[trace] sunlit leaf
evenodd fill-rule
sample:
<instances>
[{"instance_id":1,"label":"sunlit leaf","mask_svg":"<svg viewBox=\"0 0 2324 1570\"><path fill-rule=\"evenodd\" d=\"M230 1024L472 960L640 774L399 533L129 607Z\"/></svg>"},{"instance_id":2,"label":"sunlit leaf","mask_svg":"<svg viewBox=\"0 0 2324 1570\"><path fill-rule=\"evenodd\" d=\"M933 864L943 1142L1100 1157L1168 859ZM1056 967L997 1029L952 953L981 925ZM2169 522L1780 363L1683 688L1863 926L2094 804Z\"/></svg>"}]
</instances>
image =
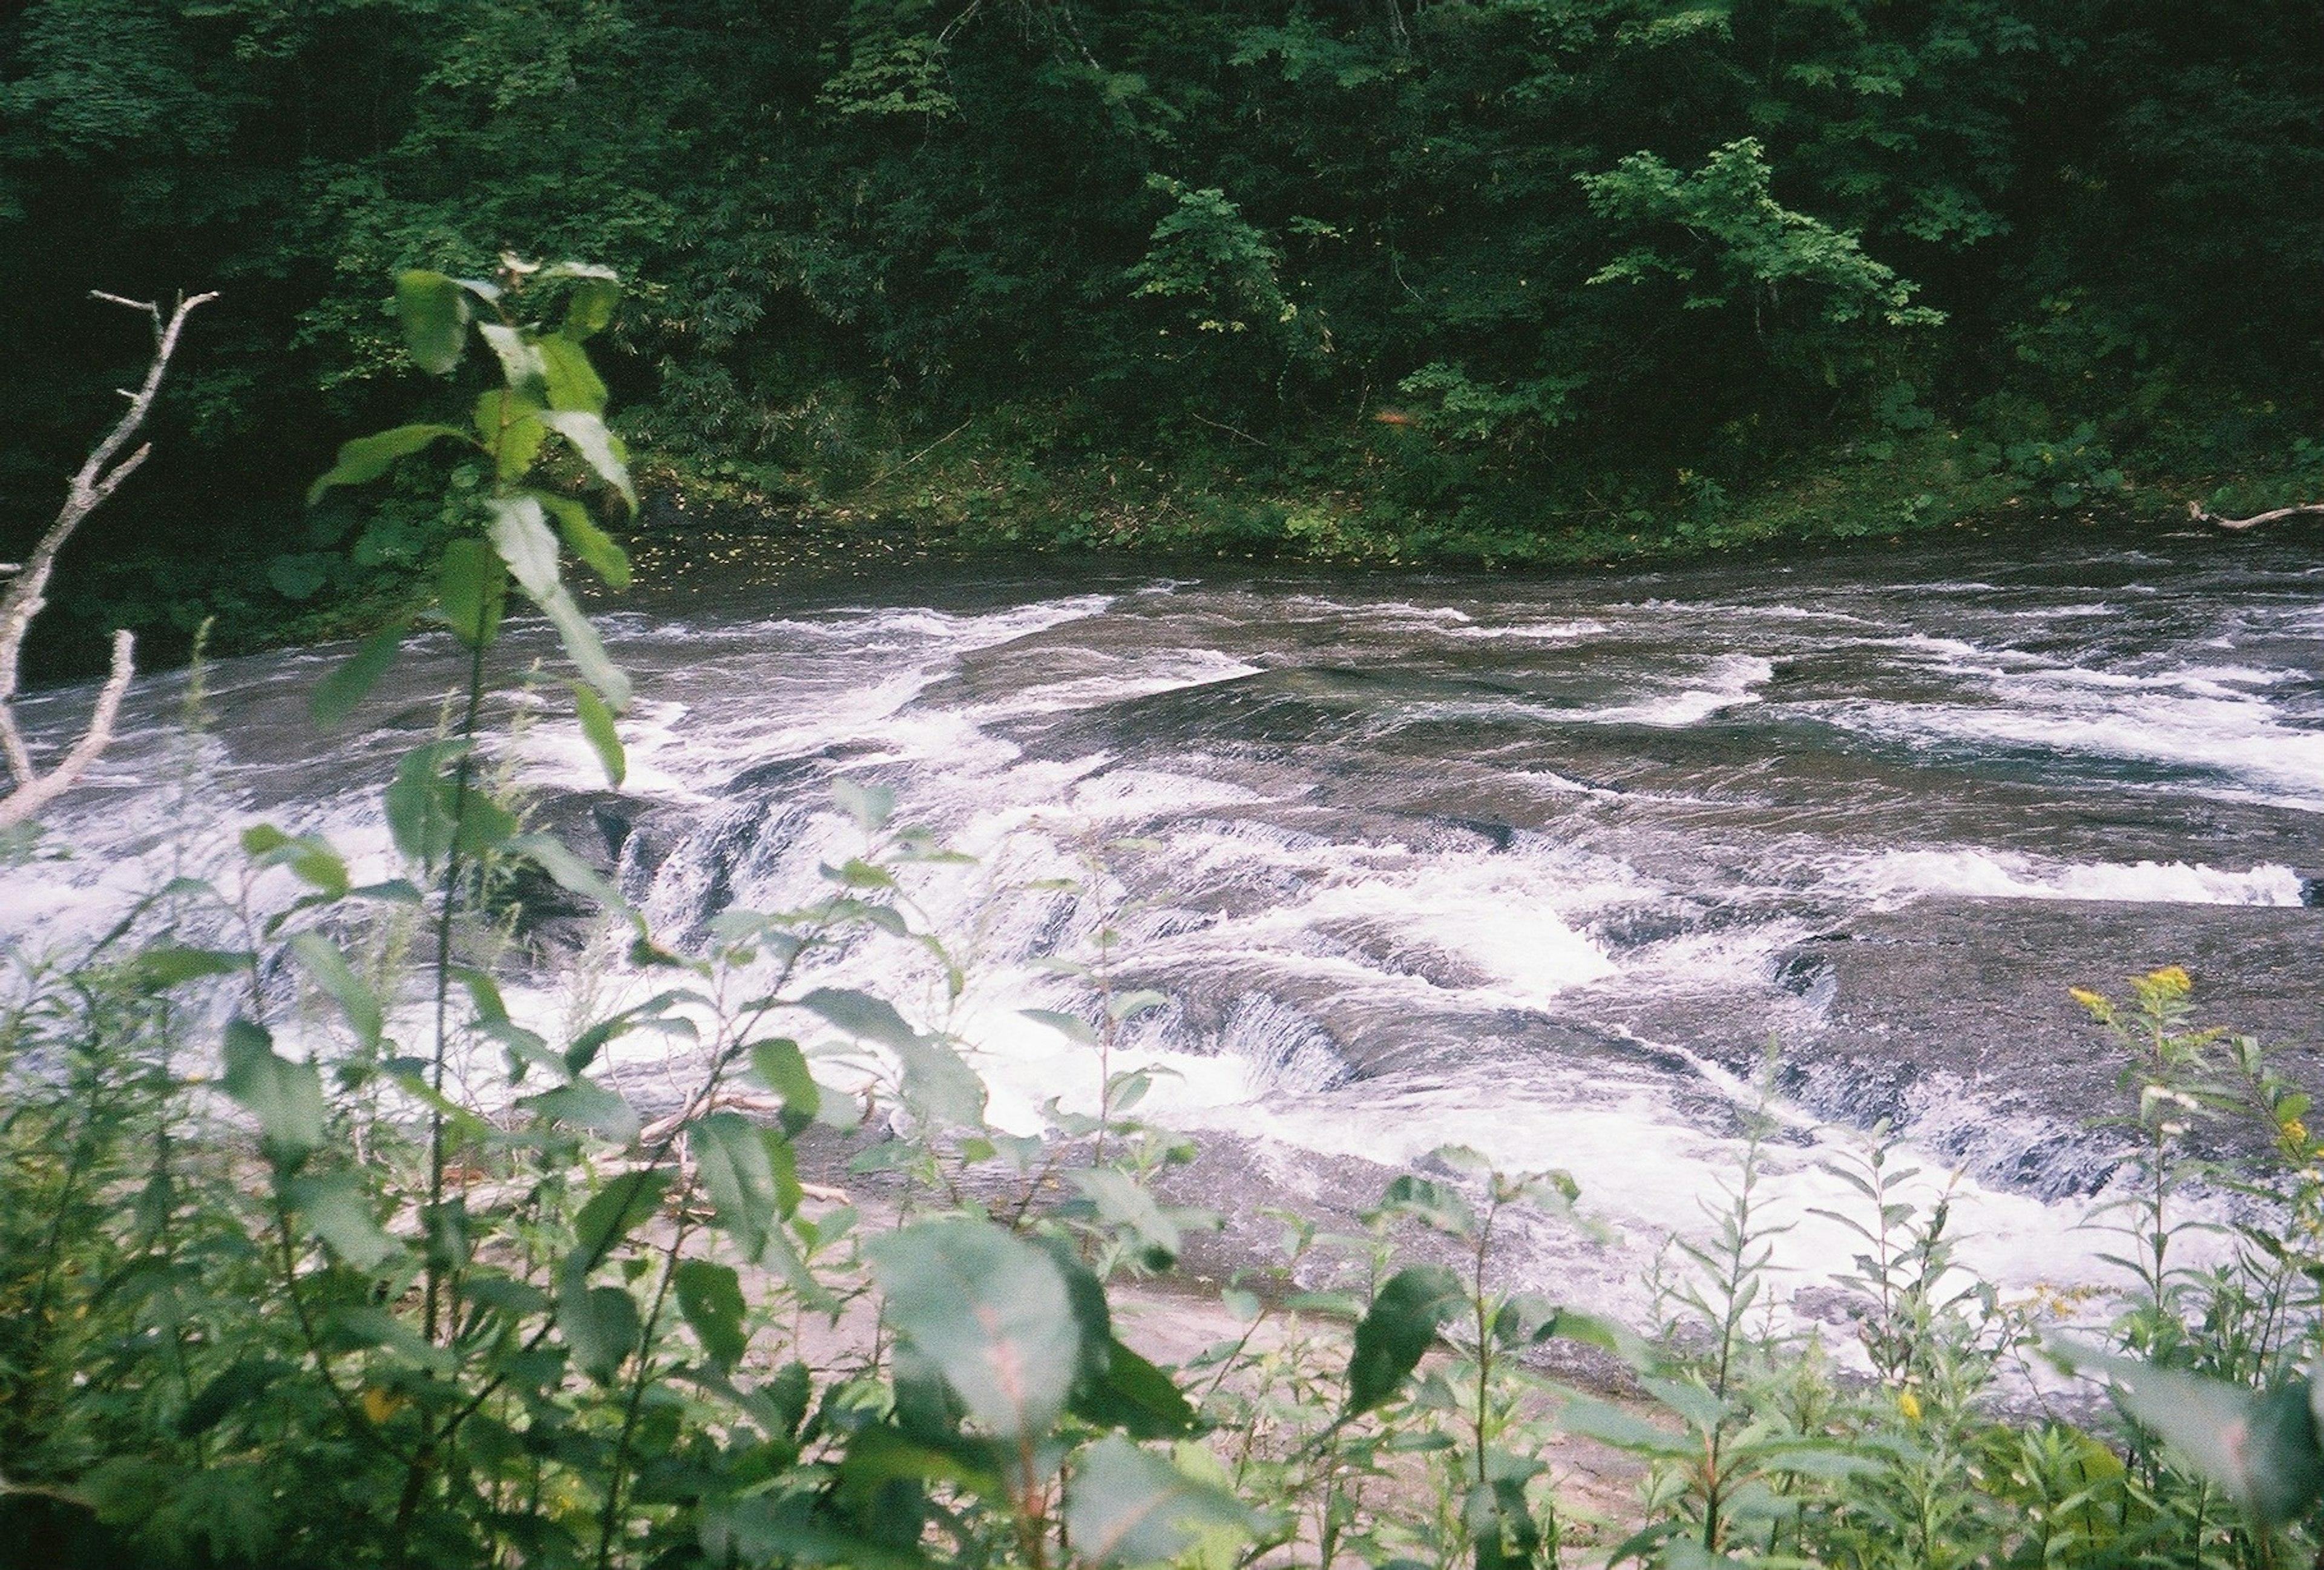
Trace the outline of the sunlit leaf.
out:
<instances>
[{"instance_id":1,"label":"sunlit leaf","mask_svg":"<svg viewBox=\"0 0 2324 1570\"><path fill-rule=\"evenodd\" d=\"M972 1415L995 1435L1007 1439L1036 1439L1047 1432L1064 1407L1078 1362L1078 1330L1056 1266L1039 1249L990 1224L968 1219L923 1223L881 1236L864 1246L893 1325L936 1364Z\"/></svg>"},{"instance_id":2,"label":"sunlit leaf","mask_svg":"<svg viewBox=\"0 0 2324 1570\"><path fill-rule=\"evenodd\" d=\"M1108 1436L1085 1448L1074 1461L1066 1492L1065 1523L1079 1556L1098 1564L1132 1565L1167 1562L1194 1546L1202 1527L1227 1527L1247 1534L1256 1523L1250 1509L1225 1489L1190 1477L1165 1459L1117 1436Z\"/></svg>"}]
</instances>

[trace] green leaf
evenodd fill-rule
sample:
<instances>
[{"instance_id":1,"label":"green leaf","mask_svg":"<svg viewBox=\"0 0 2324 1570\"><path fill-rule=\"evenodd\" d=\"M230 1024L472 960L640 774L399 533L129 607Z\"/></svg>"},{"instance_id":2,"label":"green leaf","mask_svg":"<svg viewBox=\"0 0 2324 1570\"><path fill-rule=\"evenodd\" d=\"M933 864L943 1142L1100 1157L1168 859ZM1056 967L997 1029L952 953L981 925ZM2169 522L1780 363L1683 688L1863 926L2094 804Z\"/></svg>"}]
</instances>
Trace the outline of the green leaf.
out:
<instances>
[{"instance_id":1,"label":"green leaf","mask_svg":"<svg viewBox=\"0 0 2324 1570\"><path fill-rule=\"evenodd\" d=\"M373 687L392 662L410 623L409 617L390 624L360 643L354 654L332 669L311 689L309 701L310 717L325 727L339 724L367 697Z\"/></svg>"},{"instance_id":2,"label":"green leaf","mask_svg":"<svg viewBox=\"0 0 2324 1570\"><path fill-rule=\"evenodd\" d=\"M1171 1001L1167 994L1149 989L1134 991L1113 997L1107 1003L1107 1013L1117 1022L1126 1020L1140 1013L1168 1006Z\"/></svg>"},{"instance_id":3,"label":"green leaf","mask_svg":"<svg viewBox=\"0 0 2324 1570\"><path fill-rule=\"evenodd\" d=\"M537 401L544 400L548 391L549 374L545 358L540 348L518 329L498 323L485 322L478 329L498 358L507 389L520 396Z\"/></svg>"},{"instance_id":4,"label":"green leaf","mask_svg":"<svg viewBox=\"0 0 2324 1570\"><path fill-rule=\"evenodd\" d=\"M512 389L495 388L480 394L472 415L480 444L494 457L496 476L504 481L518 480L530 471L546 442L549 428L541 422L542 405L535 399Z\"/></svg>"},{"instance_id":5,"label":"green leaf","mask_svg":"<svg viewBox=\"0 0 2324 1570\"><path fill-rule=\"evenodd\" d=\"M466 294L457 282L438 272L416 269L404 272L398 276L395 308L401 325L408 351L415 364L430 374L445 374L456 366L464 349L470 309Z\"/></svg>"},{"instance_id":6,"label":"green leaf","mask_svg":"<svg viewBox=\"0 0 2324 1570\"><path fill-rule=\"evenodd\" d=\"M1086 1021L1073 1014L1044 1009L1025 1009L1018 1011L1024 1017L1049 1027L1078 1044L1093 1047L1100 1045L1096 1033Z\"/></svg>"},{"instance_id":7,"label":"green leaf","mask_svg":"<svg viewBox=\"0 0 2324 1570\"><path fill-rule=\"evenodd\" d=\"M1065 1524L1079 1556L1102 1565L1145 1565L1170 1561L1194 1546L1203 1527L1226 1527L1248 1534L1257 1525L1249 1508L1225 1490L1186 1475L1168 1462L1118 1436L1108 1436L1085 1448L1074 1461L1066 1491Z\"/></svg>"},{"instance_id":8,"label":"green leaf","mask_svg":"<svg viewBox=\"0 0 2324 1570\"><path fill-rule=\"evenodd\" d=\"M575 1249L566 1266L567 1277L584 1277L606 1259L627 1234L654 1214L671 1179L669 1173L659 1168L640 1168L614 1177L584 1205L574 1220Z\"/></svg>"},{"instance_id":9,"label":"green leaf","mask_svg":"<svg viewBox=\"0 0 2324 1570\"><path fill-rule=\"evenodd\" d=\"M704 1187L710 1197L721 1227L733 1237L746 1258L756 1263L764 1255L770 1236L796 1209L802 1194L796 1176L795 1153L779 1131L759 1125L733 1112L715 1112L698 1120L687 1129L690 1146Z\"/></svg>"},{"instance_id":10,"label":"green leaf","mask_svg":"<svg viewBox=\"0 0 2324 1570\"><path fill-rule=\"evenodd\" d=\"M1384 1283L1356 1328L1354 1347L1348 1372L1348 1389L1344 1415L1353 1418L1393 1398L1434 1340L1438 1329L1467 1304L1460 1279L1442 1265L1422 1265L1406 1268Z\"/></svg>"},{"instance_id":11,"label":"green leaf","mask_svg":"<svg viewBox=\"0 0 2324 1570\"><path fill-rule=\"evenodd\" d=\"M866 834L876 833L892 818L897 799L891 788L881 785L866 786L842 778L832 782L834 799Z\"/></svg>"},{"instance_id":12,"label":"green leaf","mask_svg":"<svg viewBox=\"0 0 2324 1570\"><path fill-rule=\"evenodd\" d=\"M1046 1434L1065 1405L1079 1360L1078 1329L1061 1274L1043 1251L989 1223L968 1219L923 1223L875 1239L864 1246L892 1324L935 1363L972 1415L1001 1438L1030 1442Z\"/></svg>"},{"instance_id":13,"label":"green leaf","mask_svg":"<svg viewBox=\"0 0 2324 1570\"><path fill-rule=\"evenodd\" d=\"M642 1324L635 1298L625 1288L611 1286L590 1287L578 1280L568 1281L559 1298L559 1319L566 1341L582 1371L602 1383L612 1384L637 1344Z\"/></svg>"},{"instance_id":14,"label":"green leaf","mask_svg":"<svg viewBox=\"0 0 2324 1570\"><path fill-rule=\"evenodd\" d=\"M1586 1398L1570 1401L1558 1414L1559 1425L1569 1431L1629 1453L1655 1456L1684 1456L1694 1454L1694 1442L1689 1436L1674 1432L1608 1403Z\"/></svg>"},{"instance_id":15,"label":"green leaf","mask_svg":"<svg viewBox=\"0 0 2324 1570\"><path fill-rule=\"evenodd\" d=\"M795 1135L812 1122L821 1111L821 1092L798 1044L785 1038L759 1042L750 1048L752 1076L762 1085L774 1092L783 1100L781 1123L786 1132Z\"/></svg>"},{"instance_id":16,"label":"green leaf","mask_svg":"<svg viewBox=\"0 0 2324 1570\"><path fill-rule=\"evenodd\" d=\"M1158 1266L1177 1257L1182 1242L1179 1227L1161 1210L1151 1192L1124 1173L1107 1168L1073 1169L1067 1176L1094 1205L1102 1221L1130 1232L1148 1256L1148 1263Z\"/></svg>"},{"instance_id":17,"label":"green leaf","mask_svg":"<svg viewBox=\"0 0 2324 1570\"><path fill-rule=\"evenodd\" d=\"M292 1371L290 1365L273 1359L255 1357L236 1362L202 1388L180 1416L175 1426L179 1437L193 1438L210 1430L237 1408L259 1398L282 1376Z\"/></svg>"},{"instance_id":18,"label":"green leaf","mask_svg":"<svg viewBox=\"0 0 2324 1570\"><path fill-rule=\"evenodd\" d=\"M383 805L395 846L407 859L424 864L435 864L450 852L454 826L448 805L450 784L440 776L444 765L466 751L466 743L456 740L434 743L413 750L400 761L395 776L383 794Z\"/></svg>"},{"instance_id":19,"label":"green leaf","mask_svg":"<svg viewBox=\"0 0 2324 1570\"><path fill-rule=\"evenodd\" d=\"M1526 1501L1523 1475L1492 1477L1471 1485L1463 1502L1462 1523L1474 1547L1475 1570L1528 1570L1542 1547L1542 1533Z\"/></svg>"},{"instance_id":20,"label":"green leaf","mask_svg":"<svg viewBox=\"0 0 2324 1570\"><path fill-rule=\"evenodd\" d=\"M373 989L357 975L336 945L320 932L309 930L294 934L288 946L314 983L337 1002L349 1025L365 1048L377 1047L384 1028L382 1006Z\"/></svg>"},{"instance_id":21,"label":"green leaf","mask_svg":"<svg viewBox=\"0 0 2324 1570\"><path fill-rule=\"evenodd\" d=\"M2286 1386L2264 1395L2194 1374L2109 1359L2104 1366L2116 1381L2116 1398L2128 1414L2166 1441L2190 1469L2220 1486L2258 1521L2273 1527L2298 1519L2324 1492L2324 1458L2319 1455L2317 1431L2306 1385Z\"/></svg>"},{"instance_id":22,"label":"green leaf","mask_svg":"<svg viewBox=\"0 0 2324 1570\"><path fill-rule=\"evenodd\" d=\"M232 974L247 969L254 956L248 952L200 949L163 943L137 953L131 965L135 985L143 991L161 991L198 979Z\"/></svg>"},{"instance_id":23,"label":"green leaf","mask_svg":"<svg viewBox=\"0 0 2324 1570\"><path fill-rule=\"evenodd\" d=\"M1099 1427L1119 1427L1134 1438L1172 1437L1192 1433L1197 1426L1197 1414L1168 1373L1119 1340L1108 1341L1105 1373L1075 1390L1071 1408L1076 1416Z\"/></svg>"},{"instance_id":24,"label":"green leaf","mask_svg":"<svg viewBox=\"0 0 2324 1570\"><path fill-rule=\"evenodd\" d=\"M524 1099L519 1103L546 1121L591 1131L619 1145L636 1138L642 1122L633 1107L620 1094L593 1082L582 1080Z\"/></svg>"},{"instance_id":25,"label":"green leaf","mask_svg":"<svg viewBox=\"0 0 2324 1570\"><path fill-rule=\"evenodd\" d=\"M577 411L602 416L607 403L607 390L576 337L553 333L532 345L539 362L549 408L558 411Z\"/></svg>"},{"instance_id":26,"label":"green leaf","mask_svg":"<svg viewBox=\"0 0 2324 1570\"><path fill-rule=\"evenodd\" d=\"M259 1122L263 1152L279 1171L294 1171L321 1143L327 1121L320 1075L312 1062L293 1062L274 1054L271 1034L247 1020L235 1019L226 1027L223 1090Z\"/></svg>"},{"instance_id":27,"label":"green leaf","mask_svg":"<svg viewBox=\"0 0 2324 1570\"><path fill-rule=\"evenodd\" d=\"M363 1272L373 1271L399 1251L399 1245L380 1227L370 1199L352 1173L339 1172L319 1177L293 1178L283 1184L285 1200L304 1222L307 1230L352 1269Z\"/></svg>"},{"instance_id":28,"label":"green leaf","mask_svg":"<svg viewBox=\"0 0 2324 1570\"><path fill-rule=\"evenodd\" d=\"M638 500L622 451L600 415L578 410L551 410L540 415L542 422L566 439L596 475L621 495L633 513Z\"/></svg>"},{"instance_id":29,"label":"green leaf","mask_svg":"<svg viewBox=\"0 0 2324 1570\"><path fill-rule=\"evenodd\" d=\"M612 324L622 291L617 274L612 269L591 263L567 261L546 269L544 278L571 278L576 282L568 300L564 332L576 341L585 340Z\"/></svg>"},{"instance_id":30,"label":"green leaf","mask_svg":"<svg viewBox=\"0 0 2324 1570\"><path fill-rule=\"evenodd\" d=\"M801 1005L846 1033L886 1046L895 1053L900 1067L903 1095L914 1113L946 1124L970 1126L981 1125L986 1092L982 1081L952 1048L916 1032L887 1002L860 992L839 989L816 989L799 1001Z\"/></svg>"},{"instance_id":31,"label":"green leaf","mask_svg":"<svg viewBox=\"0 0 2324 1570\"><path fill-rule=\"evenodd\" d=\"M582 860L552 834L532 833L512 836L503 843L503 850L530 861L561 888L595 900L609 910L629 917L642 934L644 925L610 882Z\"/></svg>"},{"instance_id":32,"label":"green leaf","mask_svg":"<svg viewBox=\"0 0 2324 1570\"><path fill-rule=\"evenodd\" d=\"M593 688L584 683L570 683L582 734L598 758L610 788L619 789L626 777L625 753L616 728L614 714Z\"/></svg>"},{"instance_id":33,"label":"green leaf","mask_svg":"<svg viewBox=\"0 0 2324 1570\"><path fill-rule=\"evenodd\" d=\"M312 483L305 499L312 506L330 487L364 484L387 473L398 461L442 439L469 440L467 434L456 428L434 423L414 423L351 440L340 447L333 467Z\"/></svg>"},{"instance_id":34,"label":"green leaf","mask_svg":"<svg viewBox=\"0 0 2324 1570\"><path fill-rule=\"evenodd\" d=\"M586 506L576 499L537 491L532 494L542 506L556 516L567 547L610 587L617 591L628 587L632 578L631 562L622 549L592 520Z\"/></svg>"},{"instance_id":35,"label":"green leaf","mask_svg":"<svg viewBox=\"0 0 2324 1570\"><path fill-rule=\"evenodd\" d=\"M916 1550L871 1539L813 1495L761 1492L734 1499L731 1504L705 1506L701 1536L706 1548L721 1563L732 1561L748 1565L843 1565L852 1570L925 1570L930 1562Z\"/></svg>"},{"instance_id":36,"label":"green leaf","mask_svg":"<svg viewBox=\"0 0 2324 1570\"><path fill-rule=\"evenodd\" d=\"M729 1368L740 1363L748 1346L743 1326L744 1305L737 1274L732 1268L699 1259L688 1259L676 1266L673 1281L680 1312L710 1357Z\"/></svg>"},{"instance_id":37,"label":"green leaf","mask_svg":"<svg viewBox=\"0 0 2324 1570\"><path fill-rule=\"evenodd\" d=\"M561 588L557 538L547 525L539 496L530 492L514 496L492 498L488 503L493 515L488 530L493 549L527 595L538 600Z\"/></svg>"},{"instance_id":38,"label":"green leaf","mask_svg":"<svg viewBox=\"0 0 2324 1570\"><path fill-rule=\"evenodd\" d=\"M1406 1174L1391 1181L1385 1190L1380 1208L1383 1213L1412 1216L1434 1230L1465 1240L1472 1235L1476 1219L1467 1198L1454 1186Z\"/></svg>"},{"instance_id":39,"label":"green leaf","mask_svg":"<svg viewBox=\"0 0 2324 1570\"><path fill-rule=\"evenodd\" d=\"M597 689L613 710L619 712L627 707L632 695L629 677L611 661L596 632L568 591L560 584L548 596L535 596L535 601L557 630L567 652L584 679Z\"/></svg>"},{"instance_id":40,"label":"green leaf","mask_svg":"<svg viewBox=\"0 0 2324 1570\"><path fill-rule=\"evenodd\" d=\"M485 541L465 536L447 542L438 563L438 598L447 622L461 642L471 649L490 645L495 639L504 614L508 576L498 557Z\"/></svg>"}]
</instances>

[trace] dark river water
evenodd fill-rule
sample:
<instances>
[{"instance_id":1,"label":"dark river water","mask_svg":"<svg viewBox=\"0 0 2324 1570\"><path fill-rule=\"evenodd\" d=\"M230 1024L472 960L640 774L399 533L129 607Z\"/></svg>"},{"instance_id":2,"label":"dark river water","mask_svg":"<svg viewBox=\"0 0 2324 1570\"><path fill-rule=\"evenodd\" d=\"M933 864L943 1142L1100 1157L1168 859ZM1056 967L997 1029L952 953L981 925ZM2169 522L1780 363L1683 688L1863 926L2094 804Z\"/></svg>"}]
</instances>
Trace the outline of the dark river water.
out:
<instances>
[{"instance_id":1,"label":"dark river water","mask_svg":"<svg viewBox=\"0 0 2324 1570\"><path fill-rule=\"evenodd\" d=\"M1460 1141L1513 1168L1565 1168L1611 1237L1536 1240L1544 1286L1634 1301L1640 1260L1732 1178L1742 1106L1772 1041L1782 1122L1766 1193L1801 1224L1778 1244L1786 1264L1845 1261L1847 1239L1810 1213L1844 1192L1819 1166L1883 1119L1952 1184L1965 1253L2006 1285L2102 1278L2108 1241L2078 1225L2116 1172L2114 1057L2064 990L2183 963L2206 1015L2276 1041L2295 1070L2319 1078L2317 878L2324 858L2324 549L2290 533L2273 540L2158 537L2137 546L1987 544L1581 576L1339 576L1090 567L948 569L809 596L717 588L635 598L604 618L612 651L637 678L626 793L608 794L560 706L525 730L517 751L545 817L612 867L663 933L686 942L719 910L798 906L860 838L830 802L834 779L881 784L977 864L915 876L917 903L973 962L957 1004L891 948L835 956L822 979L874 986L976 1045L1000 1122L1031 1129L1049 1096L1086 1104L1097 1076L1086 1052L1019 1011L1077 1004L1052 959L1085 959L1102 920L1118 928L1122 980L1173 999L1133 1030L1130 1053L1169 1069L1143 1111L1244 1150L1234 1202L1325 1194ZM143 684L134 732L55 822L75 857L12 869L0 928L33 937L92 928L133 890L259 817L381 850L377 793L398 752L433 730L452 661L425 642L348 731L319 739L299 709L322 653L233 660L212 670L216 726L191 748L170 728L183 679ZM583 962L540 976L530 1005L551 1020L576 993L613 997L630 980ZM642 1100L674 1070L641 1042L620 1066ZM87 696L45 695L31 717L54 724Z\"/></svg>"}]
</instances>

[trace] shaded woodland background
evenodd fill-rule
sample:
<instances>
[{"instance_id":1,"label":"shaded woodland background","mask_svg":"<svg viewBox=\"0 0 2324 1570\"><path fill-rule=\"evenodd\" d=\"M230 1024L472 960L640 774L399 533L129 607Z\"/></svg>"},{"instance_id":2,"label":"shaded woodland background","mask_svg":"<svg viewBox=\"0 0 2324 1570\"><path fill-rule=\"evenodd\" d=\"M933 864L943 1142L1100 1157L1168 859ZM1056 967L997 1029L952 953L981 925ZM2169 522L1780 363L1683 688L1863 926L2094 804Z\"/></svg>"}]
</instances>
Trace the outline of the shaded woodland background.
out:
<instances>
[{"instance_id":1,"label":"shaded woodland background","mask_svg":"<svg viewBox=\"0 0 2324 1570\"><path fill-rule=\"evenodd\" d=\"M0 553L37 534L69 468L149 346L136 320L85 295L224 291L185 349L151 470L76 549L39 669L80 669L117 623L168 644L215 613L234 647L360 625L458 528L432 485L308 512L300 496L339 440L412 406L417 378L392 368L391 275L407 265L485 275L503 251L613 264L637 290L602 355L623 431L661 467L664 527L681 522L668 498L907 515L968 538L1374 559L1553 560L1828 534L1881 534L2008 513L2116 518L2199 498L2256 507L2324 488L2324 14L2307 0L54 0L15 7L0 30L0 317L13 353L0 392Z\"/></svg>"}]
</instances>

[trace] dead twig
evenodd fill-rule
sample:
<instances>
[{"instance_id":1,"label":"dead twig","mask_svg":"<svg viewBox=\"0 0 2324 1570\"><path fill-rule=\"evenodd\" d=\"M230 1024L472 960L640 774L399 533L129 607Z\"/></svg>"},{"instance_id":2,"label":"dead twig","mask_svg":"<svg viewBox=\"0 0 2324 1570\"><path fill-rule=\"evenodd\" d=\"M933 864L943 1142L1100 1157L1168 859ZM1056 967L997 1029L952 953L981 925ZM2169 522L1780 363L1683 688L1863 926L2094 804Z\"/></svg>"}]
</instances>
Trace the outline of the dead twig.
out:
<instances>
[{"instance_id":1,"label":"dead twig","mask_svg":"<svg viewBox=\"0 0 2324 1570\"><path fill-rule=\"evenodd\" d=\"M2324 502L2296 504L2271 510L2239 519L2223 517L2211 513L2197 503L2190 502L2189 506L2190 514L2196 522L2209 523L2225 530L2241 531L2295 515L2324 513Z\"/></svg>"},{"instance_id":2,"label":"dead twig","mask_svg":"<svg viewBox=\"0 0 2324 1570\"><path fill-rule=\"evenodd\" d=\"M19 688L22 646L34 620L46 605L45 593L58 555L73 532L151 454L150 441L119 456L149 415L186 321L193 310L218 298L214 291L180 299L166 319L156 304L92 291L93 298L143 311L152 320L155 335L154 355L143 383L136 391L121 390L130 407L69 481L67 498L57 518L24 562L14 568L0 603L0 757L13 783L8 794L0 797L0 829L23 821L72 786L110 743L120 706L134 672L134 635L124 628L114 634L109 673L82 736L45 772L37 766L11 707Z\"/></svg>"}]
</instances>

